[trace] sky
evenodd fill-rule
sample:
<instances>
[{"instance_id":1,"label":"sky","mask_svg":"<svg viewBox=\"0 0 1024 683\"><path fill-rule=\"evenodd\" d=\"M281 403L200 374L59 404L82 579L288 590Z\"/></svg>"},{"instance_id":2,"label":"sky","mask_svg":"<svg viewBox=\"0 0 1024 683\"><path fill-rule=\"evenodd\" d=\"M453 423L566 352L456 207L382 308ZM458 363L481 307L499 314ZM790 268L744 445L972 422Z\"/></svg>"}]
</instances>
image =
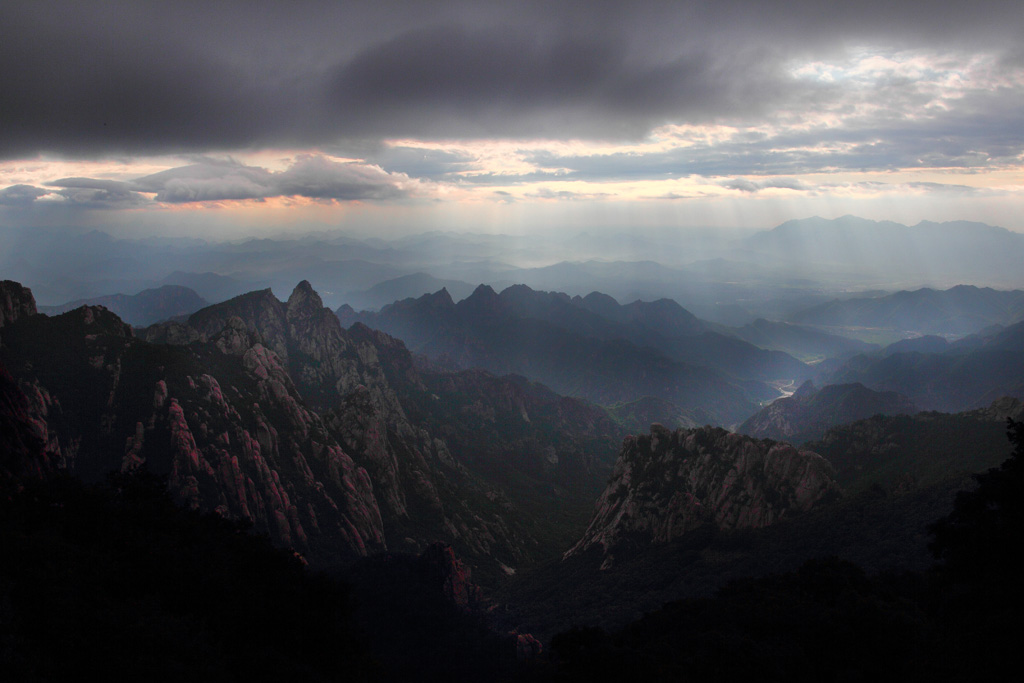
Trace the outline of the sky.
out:
<instances>
[{"instance_id":1,"label":"sky","mask_svg":"<svg viewBox=\"0 0 1024 683\"><path fill-rule=\"evenodd\" d=\"M57 2L14 0L0 7L0 228L100 228L114 233L225 238L326 228L385 235L439 229L474 232L554 232L595 226L633 230L680 227L767 228L794 217L855 215L913 224L923 220L973 219L1024 233L1024 14L1018 2L760 0L756 2L517 2Z\"/></svg>"}]
</instances>

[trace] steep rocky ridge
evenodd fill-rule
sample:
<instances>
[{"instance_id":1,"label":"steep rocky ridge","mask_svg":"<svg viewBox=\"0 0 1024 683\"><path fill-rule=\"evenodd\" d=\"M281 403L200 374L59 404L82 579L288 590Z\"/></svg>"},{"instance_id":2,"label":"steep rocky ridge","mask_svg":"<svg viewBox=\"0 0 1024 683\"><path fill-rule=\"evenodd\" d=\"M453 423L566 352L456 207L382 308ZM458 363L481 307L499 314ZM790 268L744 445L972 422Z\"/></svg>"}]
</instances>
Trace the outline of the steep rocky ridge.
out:
<instances>
[{"instance_id":1,"label":"steep rocky ridge","mask_svg":"<svg viewBox=\"0 0 1024 683\"><path fill-rule=\"evenodd\" d=\"M917 412L917 408L909 399L895 392L879 392L869 389L858 383L839 385L829 385L817 390L809 380L792 396L778 399L765 407L738 427L737 431L758 438L769 438L787 441L798 444L811 439L820 438L828 428L868 417L877 414L912 414Z\"/></svg>"},{"instance_id":2,"label":"steep rocky ridge","mask_svg":"<svg viewBox=\"0 0 1024 683\"><path fill-rule=\"evenodd\" d=\"M24 287L19 283L4 279L0 284L0 328L12 323L20 318L37 314L35 301L30 289ZM2 340L2 333L0 333L0 340Z\"/></svg>"},{"instance_id":3,"label":"steep rocky ridge","mask_svg":"<svg viewBox=\"0 0 1024 683\"><path fill-rule=\"evenodd\" d=\"M758 440L710 427L671 431L657 424L652 426L650 434L628 437L623 444L612 478L597 502L593 518L585 534L564 556L569 557L599 545L605 558L603 566L610 566L615 549L623 543L667 543L706 524L722 530L761 528L790 515L806 511L817 504L839 495L832 468L820 455L768 440Z\"/></svg>"},{"instance_id":4,"label":"steep rocky ridge","mask_svg":"<svg viewBox=\"0 0 1024 683\"><path fill-rule=\"evenodd\" d=\"M355 345L373 350L373 357L403 407L409 423L425 431L443 446L435 469L445 475L438 481L442 488L458 481L475 482L476 508L492 508L524 542L521 547L535 558L565 547L584 527L592 503L610 472L621 438L630 431L614 421L606 411L584 400L559 395L544 386L517 375L497 376L479 369L456 372L423 369L399 340L357 323L346 332ZM449 455L460 468L453 472ZM407 464L415 460L398 459Z\"/></svg>"},{"instance_id":5,"label":"steep rocky ridge","mask_svg":"<svg viewBox=\"0 0 1024 683\"><path fill-rule=\"evenodd\" d=\"M0 364L0 496L21 489L27 479L42 478L49 470L49 466L43 438L36 420L30 415L29 400L12 376Z\"/></svg>"},{"instance_id":6,"label":"steep rocky ridge","mask_svg":"<svg viewBox=\"0 0 1024 683\"><path fill-rule=\"evenodd\" d=\"M544 552L534 488L520 485L524 481L547 487L545 497L558 495L552 486L571 486L578 498L606 475L622 432L601 410L577 400L563 399L541 386L522 391L520 380L490 377L474 382L418 369L405 345L399 339L357 323L346 331L307 282L301 282L283 303L268 290L251 293L197 312L186 324L169 323L147 329L146 338L162 342L201 345L217 334L226 353L244 353L249 344L260 343L276 351L307 405L321 414L332 437L369 473L380 509L389 548L417 552L436 540L452 543L460 555L477 564L488 562L495 573ZM488 403L491 420L476 420L463 408ZM507 431L509 414L521 423L523 410L533 417L525 429ZM509 393L519 392L519 403L502 401ZM562 405L561 412L543 406Z\"/></svg>"},{"instance_id":7,"label":"steep rocky ridge","mask_svg":"<svg viewBox=\"0 0 1024 683\"><path fill-rule=\"evenodd\" d=\"M0 357L28 399L28 415L45 451L48 466L95 480L112 471L129 471L143 466L166 477L173 496L186 506L246 520L278 542L323 561L349 558L384 548L383 526L370 479L329 433L322 419L307 409L275 353L250 337L237 319L207 341L184 348L150 344L134 337L130 328L103 307L83 307L57 317L31 316L6 327Z\"/></svg>"},{"instance_id":8,"label":"steep rocky ridge","mask_svg":"<svg viewBox=\"0 0 1024 683\"><path fill-rule=\"evenodd\" d=\"M237 328L228 347L234 353L245 352L247 343L261 343L274 350L306 404L323 415L329 434L368 471L381 512L388 545L416 552L435 540L456 543L460 552L476 560L500 556L505 563L522 562L525 541L509 528L493 508L486 497L486 488L454 460L445 443L409 420L380 359L382 353L392 359L391 377L415 386L419 381L401 341L367 330L346 331L306 280L297 285L286 302L279 301L270 290L250 293L196 312L183 327L175 324L156 326L146 331L147 338L162 341L189 341L201 343L222 330ZM397 368L404 362L410 372L403 374Z\"/></svg>"},{"instance_id":9,"label":"steep rocky ridge","mask_svg":"<svg viewBox=\"0 0 1024 683\"><path fill-rule=\"evenodd\" d=\"M797 312L791 318L793 322L820 326L849 327L853 326L879 328L930 335L963 335L972 333L992 324L1011 324L1019 321L1024 307L1024 290L1003 291L960 284L947 290L924 288L913 291L900 291L883 297L836 300Z\"/></svg>"},{"instance_id":10,"label":"steep rocky ridge","mask_svg":"<svg viewBox=\"0 0 1024 683\"><path fill-rule=\"evenodd\" d=\"M558 395L543 386L516 375L496 376L481 370L467 370L456 373L422 373L424 391L407 394L410 413L435 434L443 438L467 466L491 472L492 476L507 478L516 474L571 487L587 482L601 481L609 473L617 446L625 432L605 411L582 400Z\"/></svg>"},{"instance_id":11,"label":"steep rocky ridge","mask_svg":"<svg viewBox=\"0 0 1024 683\"><path fill-rule=\"evenodd\" d=\"M719 333L674 301L667 299L621 305L611 297L595 291L586 297L570 297L565 293L536 291L522 284L510 286L497 294L488 286L478 287L474 294L458 304L453 304L445 292L396 303L377 314L364 313L357 318L406 339L415 347L444 333L444 328L453 324L472 334L480 321L473 319L474 315L499 325L511 319L544 324L584 338L606 342L625 341L639 348L655 349L671 360L708 367L740 379L804 378L810 376L810 368L783 352L762 349L739 339ZM436 315L424 314L431 308Z\"/></svg>"}]
</instances>

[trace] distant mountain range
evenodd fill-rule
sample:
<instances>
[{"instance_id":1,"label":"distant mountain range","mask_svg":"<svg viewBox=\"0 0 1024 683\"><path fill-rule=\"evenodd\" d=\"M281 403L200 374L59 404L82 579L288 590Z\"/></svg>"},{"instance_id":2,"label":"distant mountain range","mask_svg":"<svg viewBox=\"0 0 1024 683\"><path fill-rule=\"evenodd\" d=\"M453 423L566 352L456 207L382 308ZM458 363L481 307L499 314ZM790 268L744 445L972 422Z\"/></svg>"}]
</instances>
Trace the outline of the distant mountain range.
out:
<instances>
[{"instance_id":1,"label":"distant mountain range","mask_svg":"<svg viewBox=\"0 0 1024 683\"><path fill-rule=\"evenodd\" d=\"M388 304L411 297L417 297L444 289L457 301L468 297L475 288L472 284L458 280L436 278L426 273L420 272L395 278L381 282L366 290L349 292L344 295L347 304L355 310L377 310Z\"/></svg>"},{"instance_id":2,"label":"distant mountain range","mask_svg":"<svg viewBox=\"0 0 1024 683\"><path fill-rule=\"evenodd\" d=\"M287 296L296 281L308 279L332 310L342 304L371 308L446 286L457 300L463 283L486 283L500 291L514 284L583 296L596 289L621 301L673 299L702 318L740 327L759 318L782 320L793 312L859 292L943 288L962 284L1023 289L1021 235L983 224L960 222L906 226L848 217L835 220L811 219L792 221L752 235L704 230L676 229L638 236L626 231L594 231L568 239L556 234L494 235L434 232L395 238L356 238L348 234L323 233L216 243L195 239L122 239L97 231L88 232L43 228L7 235L0 259L0 273L33 287L39 303L48 305L112 294L133 294L168 283L190 287L207 301L218 302L255 289L271 288L280 296ZM429 287L411 286L421 274L436 280ZM368 293L372 288L400 278L411 278L382 286L386 293Z\"/></svg>"},{"instance_id":3,"label":"distant mountain range","mask_svg":"<svg viewBox=\"0 0 1024 683\"><path fill-rule=\"evenodd\" d=\"M822 381L833 384L860 383L877 391L894 391L906 396L921 409L955 412L980 408L1003 396L1024 397L1024 321L1004 328L991 328L985 334L973 335L943 348L942 344L931 339L918 343L918 347L940 352L925 352L915 349L913 344L901 342L879 352L855 356L839 366L823 373Z\"/></svg>"},{"instance_id":4,"label":"distant mountain range","mask_svg":"<svg viewBox=\"0 0 1024 683\"><path fill-rule=\"evenodd\" d=\"M805 362L848 356L856 353L869 351L878 348L876 344L825 332L814 328L790 323L758 319L753 322L738 328L726 328L726 332L759 347L783 351Z\"/></svg>"},{"instance_id":5,"label":"distant mountain range","mask_svg":"<svg viewBox=\"0 0 1024 683\"><path fill-rule=\"evenodd\" d=\"M71 311L84 305L105 307L126 322L134 326L146 326L165 320L189 315L209 304L191 288L176 285L165 285L158 288L145 290L134 295L119 294L78 300L55 306L40 306L38 311L52 316Z\"/></svg>"},{"instance_id":6,"label":"distant mountain range","mask_svg":"<svg viewBox=\"0 0 1024 683\"><path fill-rule=\"evenodd\" d=\"M892 281L972 283L1003 287L1019 287L1021 283L1020 263L1024 261L1024 235L981 223L962 221L938 223L924 221L911 227L890 221L873 221L848 215L834 220L814 218L787 221L770 230L753 235L742 241L742 246L774 263L795 263L802 273L810 263L818 267L836 268L870 277L888 277Z\"/></svg>"},{"instance_id":7,"label":"distant mountain range","mask_svg":"<svg viewBox=\"0 0 1024 683\"><path fill-rule=\"evenodd\" d=\"M775 379L803 379L813 374L811 368L782 352L763 350L741 340L708 330L705 324L670 299L621 305L610 297L595 292L585 297L535 291L521 284L498 292L483 284L457 305L445 290L388 305L378 313L337 311L345 324L359 321L405 340L412 351L465 368L480 367L500 374L514 372L535 379L562 393L581 396L606 406L652 396L671 402L703 420L727 424L748 416L760 401L778 394L763 382Z\"/></svg>"},{"instance_id":8,"label":"distant mountain range","mask_svg":"<svg viewBox=\"0 0 1024 683\"><path fill-rule=\"evenodd\" d=\"M791 396L778 399L765 407L738 427L737 431L754 437L775 439L797 444L821 437L829 428L879 414L913 414L919 411L906 397L894 392L879 392L869 389L861 384L827 385L819 389L809 381Z\"/></svg>"},{"instance_id":9,"label":"distant mountain range","mask_svg":"<svg viewBox=\"0 0 1024 683\"><path fill-rule=\"evenodd\" d=\"M647 618L611 639L597 627L625 624L673 599L710 596L731 579L798 571L775 579L734 583L720 592L727 600L690 602L672 629L698 654L726 644L738 660L759 632L757 679L796 642L810 651L825 641L852 657L894 641L929 660L942 647L929 640L936 632L952 640L974 629L953 610L944 584L904 572L931 566L928 525L948 513L970 470L996 465L1007 453L1005 418L1024 416L1019 400L993 397L1024 391L1024 322L991 326L954 342L928 335L877 350L797 325L763 322L735 331L702 321L672 299L625 304L597 291L581 297L511 285L500 293L483 284L457 304L446 290L389 304L376 314L329 308L306 279L282 299L265 287L137 330L106 307L85 304L65 313L41 316L30 289L0 280L0 501L21 552L2 555L4 596L20 620L34 614L22 587L43 604L31 643L42 642L66 601L50 600L52 570L91 619L98 588L124 584L127 603L110 614L118 635L137 623L173 634L172 644L202 642L206 617L180 618L165 595L224 606L221 616L247 615L254 596L277 595L300 619L318 613L342 630L292 629L288 637L337 638L357 644L361 633L312 608L318 595L251 581L233 585L238 565L177 550L199 524L225 532L206 536L206 546L244 537L247 525L291 553L261 556L286 575L303 576L361 613L359 626L406 656L398 680L417 679L420 651L511 657L508 676L461 674L465 680L601 679L608 671L573 668L608 651L631 673L638 661L652 677L692 671L657 619ZM807 384L767 408L766 439L697 424L740 422L778 393L767 380L795 381L814 373L832 381L821 389ZM118 567L144 567L166 555L189 565L167 593L135 592L152 574ZM167 491L189 513L175 518L181 533L145 533L150 524L166 532L172 518L128 481ZM96 497L63 474L98 483L114 472L100 515L76 515ZM331 588L323 576L303 574L302 562L339 569L355 582L352 592ZM738 338L742 334L812 355L839 354L812 366ZM876 415L913 408L897 391L923 408L967 404L984 409L958 414ZM522 628L562 629L585 624L545 643L560 659L536 660L542 645ZM658 671L638 644L653 643L676 654L679 668ZM967 496L959 507L968 514L1007 510ZM991 553L1002 557L1020 531L1011 526ZM821 438L799 447L777 441L813 433ZM34 526L43 511L65 531ZM235 245L268 260L266 244ZM53 485L45 498L35 484L49 477ZM143 562L113 563L109 558L131 554ZM44 569L28 583L23 566ZM467 564L488 594L469 583ZM506 655L477 646L507 644ZM81 630L77 616L59 631ZM534 656L533 670L512 653ZM121 544L124 532L147 543ZM14 629L15 653L26 651ZM437 599L415 598L425 588Z\"/></svg>"},{"instance_id":10,"label":"distant mountain range","mask_svg":"<svg viewBox=\"0 0 1024 683\"><path fill-rule=\"evenodd\" d=\"M926 335L962 336L993 325L1007 325L1024 320L1024 290L1002 291L965 285L960 285L944 291L925 288L913 291L902 291L879 297L836 300L797 312L790 317L790 321L802 324L838 328L866 327L886 329L905 334Z\"/></svg>"}]
</instances>

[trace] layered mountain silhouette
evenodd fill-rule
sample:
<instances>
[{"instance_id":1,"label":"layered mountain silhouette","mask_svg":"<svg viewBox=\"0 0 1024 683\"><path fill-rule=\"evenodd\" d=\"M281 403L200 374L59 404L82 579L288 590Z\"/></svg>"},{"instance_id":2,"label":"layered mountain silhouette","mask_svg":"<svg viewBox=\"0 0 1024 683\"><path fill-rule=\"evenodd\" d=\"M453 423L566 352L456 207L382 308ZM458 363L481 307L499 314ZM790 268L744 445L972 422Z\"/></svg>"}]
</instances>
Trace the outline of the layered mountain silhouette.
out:
<instances>
[{"instance_id":1,"label":"layered mountain silhouette","mask_svg":"<svg viewBox=\"0 0 1024 683\"><path fill-rule=\"evenodd\" d=\"M729 330L733 335L758 347L783 351L801 360L808 361L848 356L877 349L877 345L830 333L806 326L760 318L753 322L738 328Z\"/></svg>"},{"instance_id":2,"label":"layered mountain silhouette","mask_svg":"<svg viewBox=\"0 0 1024 683\"><path fill-rule=\"evenodd\" d=\"M832 268L839 276L844 270L859 277L883 278L899 272L901 277L925 282L938 280L983 283L993 286L1019 286L1019 264L1024 256L1024 235L981 223L958 221L939 223L926 221L910 226L888 221L876 221L850 216L831 220L816 217L788 221L770 230L758 233L743 240L742 246L772 263L791 264L802 270L812 264L819 268Z\"/></svg>"},{"instance_id":3,"label":"layered mountain silhouette","mask_svg":"<svg viewBox=\"0 0 1024 683\"><path fill-rule=\"evenodd\" d=\"M861 354L826 372L822 381L833 384L860 383L876 391L894 391L906 396L920 409L956 412L984 407L1002 396L1024 397L1024 322L1001 328L990 329L984 335L976 335L946 346L934 340L900 342L876 354ZM941 352L925 352L915 348L937 349Z\"/></svg>"},{"instance_id":4,"label":"layered mountain silhouette","mask_svg":"<svg viewBox=\"0 0 1024 683\"><path fill-rule=\"evenodd\" d=\"M738 432L759 438L769 438L799 444L812 439L820 438L828 428L862 419L877 414L912 414L919 411L906 397L894 392L882 392L874 391L858 383L839 385L827 385L819 389L809 380L791 396L777 399L747 420L737 428Z\"/></svg>"},{"instance_id":5,"label":"layered mountain silhouette","mask_svg":"<svg viewBox=\"0 0 1024 683\"><path fill-rule=\"evenodd\" d=\"M165 320L189 315L208 305L207 301L190 288L176 285L165 285L158 288L144 290L134 295L119 294L78 300L55 306L40 306L39 312L54 315L71 311L84 305L95 306L103 306L131 325L143 327Z\"/></svg>"},{"instance_id":6,"label":"layered mountain silhouette","mask_svg":"<svg viewBox=\"0 0 1024 683\"><path fill-rule=\"evenodd\" d=\"M742 419L756 410L756 402L778 394L763 382L768 379L809 377L812 369L783 352L762 350L744 341L708 330L705 324L673 301L637 302L623 306L611 298L594 292L586 297L571 297L560 293L538 292L519 284L499 293L482 284L471 296L455 304L445 289L423 297L396 302L377 313L338 311L345 322L360 321L405 340L413 351L460 368L480 367L496 373L518 373L541 382L562 393L581 396L605 406L651 396L674 403L702 420L726 424Z\"/></svg>"},{"instance_id":7,"label":"layered mountain silhouette","mask_svg":"<svg viewBox=\"0 0 1024 683\"><path fill-rule=\"evenodd\" d=\"M457 300L465 298L473 292L475 286L459 280L437 278L425 273L420 272L383 281L365 290L349 292L344 295L347 305L358 310L376 310L396 301L419 296L445 289Z\"/></svg>"},{"instance_id":8,"label":"layered mountain silhouette","mask_svg":"<svg viewBox=\"0 0 1024 683\"><path fill-rule=\"evenodd\" d=\"M923 335L964 336L995 324L1008 325L1024 319L1024 290L1003 291L966 285L961 285L945 290L924 288L913 291L902 291L879 297L836 300L797 312L791 316L791 322L832 327L859 327L880 328L897 331L909 331Z\"/></svg>"}]
</instances>

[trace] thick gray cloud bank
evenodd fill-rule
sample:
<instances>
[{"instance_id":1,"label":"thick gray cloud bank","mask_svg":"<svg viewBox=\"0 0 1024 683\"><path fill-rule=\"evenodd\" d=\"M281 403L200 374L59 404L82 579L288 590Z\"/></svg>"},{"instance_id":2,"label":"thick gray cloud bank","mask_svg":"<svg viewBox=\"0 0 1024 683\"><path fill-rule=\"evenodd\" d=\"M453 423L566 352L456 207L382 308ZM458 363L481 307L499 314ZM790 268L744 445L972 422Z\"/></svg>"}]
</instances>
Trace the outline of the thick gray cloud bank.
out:
<instances>
[{"instance_id":1,"label":"thick gray cloud bank","mask_svg":"<svg viewBox=\"0 0 1024 683\"><path fill-rule=\"evenodd\" d=\"M20 185L0 191L0 203L24 207L48 193L60 195L71 204L112 208L157 202L174 204L234 200L260 200L277 197L300 197L323 200L392 200L407 197L412 183L407 176L388 173L375 166L352 162L339 162L317 155L300 156L287 170L275 172L229 160L205 159L197 163L153 174L128 182L88 178L63 178L48 183L49 189Z\"/></svg>"},{"instance_id":2,"label":"thick gray cloud bank","mask_svg":"<svg viewBox=\"0 0 1024 683\"><path fill-rule=\"evenodd\" d=\"M686 2L471 2L281 3L278 7L251 3L49 2L6 2L0 8L0 159L44 152L73 156L186 152L330 144L355 139L411 136L637 138L659 124L770 120L781 111L821 106L835 98L843 85L793 78L793 62L824 59L859 45L993 54L997 71L1019 69L1024 62L1024 15L1018 2L866 1L835 6L817 0ZM263 196L267 179L240 172L231 182L191 177L179 189L174 178L158 190L168 202L193 194ZM1019 91L995 88L985 101L964 103L991 112L1013 112L1019 105ZM324 197L349 192L341 181L323 186ZM1020 151L1017 136L1010 135L1002 146L1009 155ZM961 109L942 119L951 126L971 109ZM20 201L12 189L2 201Z\"/></svg>"}]
</instances>

